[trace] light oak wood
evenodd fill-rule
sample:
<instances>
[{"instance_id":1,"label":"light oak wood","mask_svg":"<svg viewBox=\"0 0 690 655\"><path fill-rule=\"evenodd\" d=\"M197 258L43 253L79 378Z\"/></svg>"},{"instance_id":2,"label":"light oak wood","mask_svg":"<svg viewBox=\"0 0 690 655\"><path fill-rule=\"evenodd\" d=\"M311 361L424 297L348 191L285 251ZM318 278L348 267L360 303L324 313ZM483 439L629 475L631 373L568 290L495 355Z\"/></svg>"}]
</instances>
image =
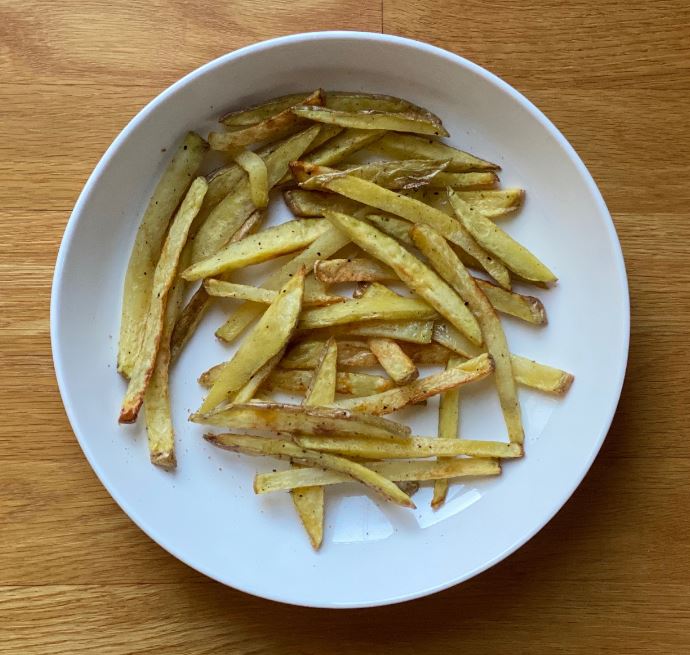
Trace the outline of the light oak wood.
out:
<instances>
[{"instance_id":1,"label":"light oak wood","mask_svg":"<svg viewBox=\"0 0 690 655\"><path fill-rule=\"evenodd\" d=\"M690 456L686 441L690 389L687 359L690 351L690 130L690 5L682 0L655 2L454 2L450 0L297 0L188 3L181 0L0 2L0 208L0 363L2 374L0 445L0 653L352 653L358 649L372 653L684 653L690 651L690 491ZM621 403L605 447L581 487L554 520L518 553L478 578L435 596L399 606L362 611L331 612L294 608L256 599L209 581L171 557L140 532L110 498L88 466L67 423L54 379L49 344L49 299L53 264L68 215L84 182L107 146L139 108L187 71L228 50L271 36L315 29L358 29L402 34L441 45L488 67L529 96L564 132L597 179L614 216L628 266L632 303L632 337L628 375Z\"/></svg>"}]
</instances>

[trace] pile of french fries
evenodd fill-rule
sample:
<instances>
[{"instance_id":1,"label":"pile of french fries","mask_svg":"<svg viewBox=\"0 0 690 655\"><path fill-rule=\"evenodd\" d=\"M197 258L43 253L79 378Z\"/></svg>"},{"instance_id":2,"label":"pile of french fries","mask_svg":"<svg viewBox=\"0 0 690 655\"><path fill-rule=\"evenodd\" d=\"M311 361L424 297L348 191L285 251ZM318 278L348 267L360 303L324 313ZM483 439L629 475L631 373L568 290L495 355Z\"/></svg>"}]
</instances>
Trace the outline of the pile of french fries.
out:
<instances>
[{"instance_id":1,"label":"pile of french fries","mask_svg":"<svg viewBox=\"0 0 690 655\"><path fill-rule=\"evenodd\" d=\"M535 325L546 325L546 313L539 299L510 290L513 281L545 287L557 282L549 268L499 226L500 219L522 206L524 190L497 188L499 166L442 142L448 135L437 115L400 98L360 93L318 91L277 98L221 117L222 130L203 138L192 132L185 137L157 186L142 219L126 273L117 368L129 380L119 419L121 423L133 423L144 406L151 462L169 470L177 466L168 385L169 369L216 298L239 300L215 336L230 344L247 332L232 358L200 374L199 381L208 394L189 420L229 431L204 437L217 447L246 454L282 458L291 462L288 470L256 475L256 494L288 489L314 549L323 539L325 486L355 480L403 507L415 507L410 495L422 481L434 481L433 508L444 503L450 479L501 474L501 459L522 457L524 437L517 385L556 395L565 394L574 376L510 351L498 313ZM507 442L459 438L461 387L492 377L506 424ZM437 436L412 436L409 427L386 416L440 394ZM238 283L232 272L288 254L294 254L257 287ZM272 228L261 229L271 194L281 193L294 218ZM207 176L197 175L210 148L224 155L227 163ZM304 396L299 405L276 401L276 390ZM420 378L419 365L439 367L437 372ZM402 295L385 284L404 285L410 293Z\"/></svg>"}]
</instances>

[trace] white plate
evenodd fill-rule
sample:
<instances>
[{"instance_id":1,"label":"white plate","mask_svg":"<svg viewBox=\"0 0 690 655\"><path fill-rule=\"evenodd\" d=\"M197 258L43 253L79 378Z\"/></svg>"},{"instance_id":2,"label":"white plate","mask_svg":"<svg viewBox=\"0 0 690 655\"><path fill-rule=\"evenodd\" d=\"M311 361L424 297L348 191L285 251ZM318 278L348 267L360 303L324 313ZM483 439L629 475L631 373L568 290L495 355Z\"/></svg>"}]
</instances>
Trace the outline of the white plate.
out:
<instances>
[{"instance_id":1,"label":"white plate","mask_svg":"<svg viewBox=\"0 0 690 655\"><path fill-rule=\"evenodd\" d=\"M68 416L90 465L121 508L157 543L184 562L211 577L246 592L283 602L320 607L363 607L403 601L434 592L467 579L506 557L543 527L578 486L600 448L617 405L625 371L629 332L628 291L622 254L609 213L587 169L560 133L531 103L498 78L466 60L424 43L378 34L335 32L302 34L261 43L221 57L183 78L146 106L114 141L88 180L68 224L57 261L51 307L51 330L55 370ZM120 427L116 419L125 386L114 369L122 286L126 266L142 209L177 140L189 129L208 129L221 110L316 86L342 90L362 90L399 95L426 106L442 117L454 144L503 165L502 184L523 186L529 192L524 210L501 223L556 271L561 281L555 289L537 293L545 302L550 324L541 330L505 320L512 350L573 372L577 380L564 400L520 390L527 437L525 460L508 463L500 479L453 485L446 505L436 513L429 508L429 488L415 495L416 512L389 506L354 485L328 491L325 541L320 553L312 552L286 493L256 497L251 489L254 471L271 469L275 463L218 451L201 440L201 429L186 422L188 412L199 405L202 394L194 379L202 371L230 353L211 336L223 317L220 307L207 317L173 372L172 390L179 465L174 475L150 465L143 426ZM490 383L463 392L462 435L468 438L504 438L505 430ZM426 409L405 412L417 434L435 434L435 402ZM271 221L284 220L287 212L278 207Z\"/></svg>"}]
</instances>

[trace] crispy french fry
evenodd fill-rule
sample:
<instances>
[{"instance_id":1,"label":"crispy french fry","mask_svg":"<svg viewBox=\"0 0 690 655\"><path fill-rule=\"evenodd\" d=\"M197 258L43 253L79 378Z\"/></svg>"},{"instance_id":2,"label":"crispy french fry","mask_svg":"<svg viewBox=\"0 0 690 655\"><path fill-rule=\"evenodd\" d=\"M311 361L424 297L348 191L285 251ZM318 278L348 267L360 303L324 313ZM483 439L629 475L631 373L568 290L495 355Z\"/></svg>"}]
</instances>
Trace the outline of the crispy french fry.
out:
<instances>
[{"instance_id":1,"label":"crispy french fry","mask_svg":"<svg viewBox=\"0 0 690 655\"><path fill-rule=\"evenodd\" d=\"M450 188L448 192L453 207L459 220L478 242L496 257L500 258L509 269L524 279L535 282L552 283L557 280L556 276L532 253L502 230L498 226L455 195Z\"/></svg>"},{"instance_id":2,"label":"crispy french fry","mask_svg":"<svg viewBox=\"0 0 690 655\"><path fill-rule=\"evenodd\" d=\"M536 325L542 325L547 323L547 319L545 309L541 301L535 297L520 294L503 289L484 280L475 278L476 283L496 310L502 313L510 315Z\"/></svg>"},{"instance_id":3,"label":"crispy french fry","mask_svg":"<svg viewBox=\"0 0 690 655\"><path fill-rule=\"evenodd\" d=\"M277 140L305 127L307 123L288 108L254 125L247 126L243 129L229 132L211 132L208 138L210 146L215 150L231 150L241 147L261 142ZM321 105L325 100L325 93L319 89L301 102L301 106Z\"/></svg>"},{"instance_id":4,"label":"crispy french fry","mask_svg":"<svg viewBox=\"0 0 690 655\"><path fill-rule=\"evenodd\" d=\"M407 354L415 363L429 365L446 365L453 354L450 350L436 343L426 344L416 344L406 343L401 345Z\"/></svg>"},{"instance_id":5,"label":"crispy french fry","mask_svg":"<svg viewBox=\"0 0 690 655\"><path fill-rule=\"evenodd\" d=\"M310 309L303 311L298 325L299 329L310 329L327 327L366 320L417 320L432 319L437 316L436 312L423 301L410 298L394 298L369 299L364 298L356 299L349 299L344 302L324 307Z\"/></svg>"},{"instance_id":6,"label":"crispy french fry","mask_svg":"<svg viewBox=\"0 0 690 655\"><path fill-rule=\"evenodd\" d=\"M280 366L286 369L314 369L318 362L318 357L323 347L323 341L304 341L293 346L282 360ZM338 367L368 367L375 366L377 361L364 342L343 340L338 342Z\"/></svg>"},{"instance_id":7,"label":"crispy french fry","mask_svg":"<svg viewBox=\"0 0 690 655\"><path fill-rule=\"evenodd\" d=\"M508 272L501 262L490 256L474 239L460 221L454 220L447 215L421 202L350 175L330 176L333 169L306 164L302 162L291 162L290 167L293 174L298 180L303 188L332 191L357 201L404 218L410 222L426 224L440 232L444 237L459 246L481 264L484 269L504 288L510 288L510 278Z\"/></svg>"},{"instance_id":8,"label":"crispy french fry","mask_svg":"<svg viewBox=\"0 0 690 655\"><path fill-rule=\"evenodd\" d=\"M454 291L435 273L405 249L396 241L370 225L353 217L333 212L327 212L327 218L339 229L345 233L364 250L392 268L404 283L477 344L481 343L481 336L478 323Z\"/></svg>"},{"instance_id":9,"label":"crispy french fry","mask_svg":"<svg viewBox=\"0 0 690 655\"><path fill-rule=\"evenodd\" d=\"M280 361L286 349L285 347L274 356L266 362L232 398L232 402L237 403L247 403L254 399L259 389L266 380L268 376L272 374ZM212 386L219 377L227 363L212 368L215 374L210 384L205 386ZM202 374L199 380L201 381L205 374Z\"/></svg>"},{"instance_id":10,"label":"crispy french fry","mask_svg":"<svg viewBox=\"0 0 690 655\"><path fill-rule=\"evenodd\" d=\"M144 326L150 301L152 282L170 220L188 188L191 179L198 169L208 145L200 136L190 131L186 136L167 167L156 187L142 218L129 261L124 284L117 365L119 372L128 377L132 372L142 339Z\"/></svg>"},{"instance_id":11,"label":"crispy french fry","mask_svg":"<svg viewBox=\"0 0 690 655\"><path fill-rule=\"evenodd\" d=\"M392 269L376 261L363 258L343 259L319 260L314 265L314 274L316 278L327 284L332 284L357 281L367 281L398 280L397 276Z\"/></svg>"},{"instance_id":12,"label":"crispy french fry","mask_svg":"<svg viewBox=\"0 0 690 655\"><path fill-rule=\"evenodd\" d=\"M388 235L396 239L406 246L411 247L415 247L409 234L411 227L414 225L408 221L393 216L374 214L367 214L365 218L368 222Z\"/></svg>"},{"instance_id":13,"label":"crispy french fry","mask_svg":"<svg viewBox=\"0 0 690 655\"><path fill-rule=\"evenodd\" d=\"M214 255L193 265L181 273L182 277L190 282L265 261L306 247L326 232L329 226L323 219L302 219L284 223L247 237L237 242L231 243Z\"/></svg>"},{"instance_id":14,"label":"crispy french fry","mask_svg":"<svg viewBox=\"0 0 690 655\"><path fill-rule=\"evenodd\" d=\"M394 190L413 189L429 185L448 165L449 161L419 160L407 160L405 161L381 161L364 164L350 165L342 168L342 172L332 174L337 175L344 173L375 183L385 188ZM464 175L488 175L481 173Z\"/></svg>"},{"instance_id":15,"label":"crispy french fry","mask_svg":"<svg viewBox=\"0 0 690 655\"><path fill-rule=\"evenodd\" d=\"M525 192L518 188L507 188L509 189L475 190L471 191L455 190L456 195L481 213L492 220L499 219L519 209L523 203ZM405 191L406 195L425 203L451 216L456 217L446 191L434 188L422 188L417 190Z\"/></svg>"},{"instance_id":16,"label":"crispy french fry","mask_svg":"<svg viewBox=\"0 0 690 655\"><path fill-rule=\"evenodd\" d=\"M279 289L302 266L310 269L316 260L333 255L349 243L349 239L334 228L328 230L301 253L281 267L267 278L261 286L266 289ZM217 330L216 336L229 343L233 341L255 319L263 313L265 306L254 303L246 303L233 313L223 326Z\"/></svg>"},{"instance_id":17,"label":"crispy french fry","mask_svg":"<svg viewBox=\"0 0 690 655\"><path fill-rule=\"evenodd\" d=\"M374 354L381 366L395 383L399 385L404 385L409 383L418 378L419 372L413 361L409 358L396 341L388 338L369 338L367 342L372 353Z\"/></svg>"},{"instance_id":18,"label":"crispy french fry","mask_svg":"<svg viewBox=\"0 0 690 655\"><path fill-rule=\"evenodd\" d=\"M305 104L292 107L290 111L298 117L322 123L337 125L342 127L372 130L387 130L439 136L448 136L448 132L440 124L428 121L423 115L411 113L395 113L372 110L358 111L345 111Z\"/></svg>"},{"instance_id":19,"label":"crispy french fry","mask_svg":"<svg viewBox=\"0 0 690 655\"><path fill-rule=\"evenodd\" d=\"M196 178L190 187L177 213L173 219L161 251L160 258L154 272L150 293L150 299L140 347L134 362L128 387L120 412L119 423L135 422L142 404L147 386L153 373L164 324L168 293L174 281L178 263L190 226L200 208L207 186L205 178Z\"/></svg>"},{"instance_id":20,"label":"crispy french fry","mask_svg":"<svg viewBox=\"0 0 690 655\"><path fill-rule=\"evenodd\" d=\"M458 388L453 388L441 394L439 402L438 419L438 440L457 440L458 438L460 423L460 392ZM431 505L435 510L444 503L447 496L449 484L446 478L435 481ZM454 357L448 360L447 368L451 369L461 364L461 359Z\"/></svg>"},{"instance_id":21,"label":"crispy french fry","mask_svg":"<svg viewBox=\"0 0 690 655\"><path fill-rule=\"evenodd\" d=\"M447 390L485 378L492 373L494 365L490 356L485 353L454 368L416 380L404 386L399 387L368 397L345 399L335 401L335 406L357 412L364 412L368 414L379 415L394 412L410 404L416 403Z\"/></svg>"},{"instance_id":22,"label":"crispy french fry","mask_svg":"<svg viewBox=\"0 0 690 655\"><path fill-rule=\"evenodd\" d=\"M318 363L308 387L306 391L306 396L303 404L306 406L312 406L329 405L334 402L337 382L337 358L338 350L336 340L332 338L325 343Z\"/></svg>"},{"instance_id":23,"label":"crispy french fry","mask_svg":"<svg viewBox=\"0 0 690 655\"><path fill-rule=\"evenodd\" d=\"M313 164L331 166L341 162L351 155L373 143L385 135L385 130L365 130L352 128L346 129L306 155L303 160ZM323 125L322 129L328 126Z\"/></svg>"},{"instance_id":24,"label":"crispy french fry","mask_svg":"<svg viewBox=\"0 0 690 655\"><path fill-rule=\"evenodd\" d=\"M295 217L322 217L324 210L328 209L356 216L358 212L366 208L366 206L334 193L330 193L317 191L310 191L298 188L284 191L283 196L286 204Z\"/></svg>"},{"instance_id":25,"label":"crispy french fry","mask_svg":"<svg viewBox=\"0 0 690 655\"><path fill-rule=\"evenodd\" d=\"M365 466L371 470L394 482L413 481L422 481L449 478L487 476L501 474L500 463L492 459L453 459L441 462L423 461L397 461L370 463ZM259 494L292 489L307 484L331 485L351 481L347 475L330 470L315 468L305 468L269 473L257 474L254 483L255 493Z\"/></svg>"},{"instance_id":26,"label":"crispy french fry","mask_svg":"<svg viewBox=\"0 0 690 655\"><path fill-rule=\"evenodd\" d=\"M310 465L315 465L321 468L336 471L360 482L380 493L386 498L405 507L415 507L411 499L392 482L368 468L362 465L338 456L303 449L288 440L229 434L214 435L208 434L204 438L214 445L224 449L251 455L265 455L288 459Z\"/></svg>"},{"instance_id":27,"label":"crispy french fry","mask_svg":"<svg viewBox=\"0 0 690 655\"><path fill-rule=\"evenodd\" d=\"M250 404L231 404L220 407L210 413L196 413L189 419L195 422L226 428L242 430L259 430L302 435L331 434L377 438L399 439L409 437L410 427L379 417L335 407L309 407L279 403L252 403Z\"/></svg>"},{"instance_id":28,"label":"crispy french fry","mask_svg":"<svg viewBox=\"0 0 690 655\"><path fill-rule=\"evenodd\" d=\"M399 159L419 159L450 160L451 162L447 170L451 172L463 172L475 170L496 170L501 169L498 165L482 159L448 145L432 139L411 135L391 134L385 136L370 148L372 151Z\"/></svg>"},{"instance_id":29,"label":"crispy french fry","mask_svg":"<svg viewBox=\"0 0 690 655\"><path fill-rule=\"evenodd\" d=\"M266 164L263 158L256 153L246 149L236 154L234 158L236 162L247 174L249 178L250 196L252 201L256 208L260 209L265 208L268 204L268 173Z\"/></svg>"},{"instance_id":30,"label":"crispy french fry","mask_svg":"<svg viewBox=\"0 0 690 655\"><path fill-rule=\"evenodd\" d=\"M491 303L442 236L428 226L418 225L412 229L411 236L420 250L432 263L434 267L467 303L479 323L487 350L494 360L496 385L501 406L511 442L521 443L525 440L520 409L507 341L499 319Z\"/></svg>"},{"instance_id":31,"label":"crispy french fry","mask_svg":"<svg viewBox=\"0 0 690 655\"><path fill-rule=\"evenodd\" d=\"M253 330L242 343L209 392L200 409L200 413L208 412L227 399L229 395L240 390L260 368L286 346L296 326L302 303L305 271L302 267L282 289L277 299L271 304Z\"/></svg>"},{"instance_id":32,"label":"crispy french fry","mask_svg":"<svg viewBox=\"0 0 690 655\"><path fill-rule=\"evenodd\" d=\"M365 459L397 459L464 456L484 458L520 458L523 454L523 446L519 444L494 441L471 440L441 437L411 437L404 441L348 437L314 436L295 437L296 442L304 448Z\"/></svg>"},{"instance_id":33,"label":"crispy french fry","mask_svg":"<svg viewBox=\"0 0 690 655\"><path fill-rule=\"evenodd\" d=\"M302 93L292 94L277 97L269 100L263 103L239 110L228 112L220 117L218 121L229 127L238 126L244 127L255 125L284 111L297 104L303 104L305 100L309 98L311 94L307 92Z\"/></svg>"},{"instance_id":34,"label":"crispy french fry","mask_svg":"<svg viewBox=\"0 0 690 655\"><path fill-rule=\"evenodd\" d=\"M228 194L211 209L195 237L192 252L192 263L196 263L213 255L220 249L226 245L235 233L256 208L252 200L249 180L243 172L241 179L229 189ZM313 126L287 139L265 154L264 158L268 175L268 187L272 188L285 173L289 163L304 152L319 132L318 126Z\"/></svg>"},{"instance_id":35,"label":"crispy french fry","mask_svg":"<svg viewBox=\"0 0 690 655\"><path fill-rule=\"evenodd\" d=\"M429 180L428 186L432 188L440 188L444 189L448 187L455 189L479 189L490 188L496 185L499 180L498 176L493 172L445 173L447 172L441 172Z\"/></svg>"},{"instance_id":36,"label":"crispy french fry","mask_svg":"<svg viewBox=\"0 0 690 655\"><path fill-rule=\"evenodd\" d=\"M279 292L258 287L254 287L210 278L204 281L204 286L207 292L211 296L246 300L258 303L271 304L276 298ZM319 294L309 293L306 288L306 279L305 281L305 290L303 301L303 306L324 306L345 301L344 297L335 295Z\"/></svg>"},{"instance_id":37,"label":"crispy french fry","mask_svg":"<svg viewBox=\"0 0 690 655\"><path fill-rule=\"evenodd\" d=\"M304 331L299 335L309 334L311 339L323 339L332 336L337 338L350 337L380 337L394 339L398 341L422 344L431 342L432 338L434 322L430 320L409 321L403 320L367 320L367 321L351 323L343 325Z\"/></svg>"}]
</instances>

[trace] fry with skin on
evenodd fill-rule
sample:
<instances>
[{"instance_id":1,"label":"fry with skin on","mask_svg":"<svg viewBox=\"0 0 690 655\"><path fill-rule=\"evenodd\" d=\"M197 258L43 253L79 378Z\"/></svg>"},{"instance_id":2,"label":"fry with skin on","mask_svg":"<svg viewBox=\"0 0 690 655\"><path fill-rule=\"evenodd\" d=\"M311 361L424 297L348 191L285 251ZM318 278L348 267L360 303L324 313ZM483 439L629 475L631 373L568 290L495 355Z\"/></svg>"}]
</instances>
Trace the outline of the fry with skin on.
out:
<instances>
[{"instance_id":1,"label":"fry with skin on","mask_svg":"<svg viewBox=\"0 0 690 655\"><path fill-rule=\"evenodd\" d=\"M377 337L390 338L399 341L421 344L431 342L432 338L434 322L430 320L368 320L364 321L311 330L300 331L300 338L306 333L312 339L323 339L331 336L340 337Z\"/></svg>"},{"instance_id":2,"label":"fry with skin on","mask_svg":"<svg viewBox=\"0 0 690 655\"><path fill-rule=\"evenodd\" d=\"M284 201L295 217L322 217L325 210L330 210L356 216L359 212L367 209L365 205L334 193L307 190L296 188L283 191Z\"/></svg>"},{"instance_id":3,"label":"fry with skin on","mask_svg":"<svg viewBox=\"0 0 690 655\"><path fill-rule=\"evenodd\" d=\"M334 172L333 176L344 173L370 181L388 189L394 190L413 189L429 185L448 165L449 161L419 160L409 160L405 161L380 161L363 164L349 165L342 168L340 173ZM486 175L480 173L471 175Z\"/></svg>"},{"instance_id":4,"label":"fry with skin on","mask_svg":"<svg viewBox=\"0 0 690 655\"><path fill-rule=\"evenodd\" d=\"M404 507L415 508L414 502L392 482L374 471L362 465L338 456L306 450L287 440L230 434L222 434L218 435L206 434L205 439L214 445L224 449L251 455L268 455L335 471L343 474L362 483L381 494L387 499Z\"/></svg>"},{"instance_id":5,"label":"fry with skin on","mask_svg":"<svg viewBox=\"0 0 690 655\"><path fill-rule=\"evenodd\" d=\"M460 198L487 217L493 220L500 219L519 209L523 204L525 193L523 189L517 188L478 190L465 191L461 189L455 191L456 196ZM455 213L446 192L439 189L428 187L404 192L408 196L431 206L455 218Z\"/></svg>"},{"instance_id":6,"label":"fry with skin on","mask_svg":"<svg viewBox=\"0 0 690 655\"><path fill-rule=\"evenodd\" d=\"M499 180L498 176L493 172L479 172L459 173L441 172L429 180L428 186L432 188L440 188L444 189L448 187L455 189L478 189L489 188L497 184Z\"/></svg>"},{"instance_id":7,"label":"fry with skin on","mask_svg":"<svg viewBox=\"0 0 690 655\"><path fill-rule=\"evenodd\" d=\"M271 290L210 278L204 281L204 287L209 295L215 297L220 297L244 300L270 305L276 298L279 292ZM304 306L324 306L346 301L344 297L335 295L316 295L310 292L305 288L303 303Z\"/></svg>"},{"instance_id":8,"label":"fry with skin on","mask_svg":"<svg viewBox=\"0 0 690 655\"><path fill-rule=\"evenodd\" d=\"M314 263L314 276L325 283L330 284L359 281L373 281L398 280L398 276L388 267L376 261L364 258L356 258L352 259L342 259L320 260Z\"/></svg>"},{"instance_id":9,"label":"fry with skin on","mask_svg":"<svg viewBox=\"0 0 690 655\"><path fill-rule=\"evenodd\" d=\"M260 368L286 346L296 326L302 305L305 271L302 267L283 288L275 301L271 304L255 327L239 347L210 390L199 411L201 414L208 412L227 399L229 395L240 390Z\"/></svg>"},{"instance_id":10,"label":"fry with skin on","mask_svg":"<svg viewBox=\"0 0 690 655\"><path fill-rule=\"evenodd\" d=\"M281 361L281 367L287 369L314 369L318 362L318 358L323 348L323 341L302 341L292 346ZM367 367L376 365L376 360L368 348L365 342L342 340L338 342L338 367L356 366ZM365 359L361 360L362 354L366 355Z\"/></svg>"},{"instance_id":11,"label":"fry with skin on","mask_svg":"<svg viewBox=\"0 0 690 655\"><path fill-rule=\"evenodd\" d=\"M248 174L251 199L256 208L260 209L265 208L268 204L268 193L269 189L268 182L268 173L265 161L257 153L245 149L234 156L236 163Z\"/></svg>"},{"instance_id":12,"label":"fry with skin on","mask_svg":"<svg viewBox=\"0 0 690 655\"><path fill-rule=\"evenodd\" d=\"M188 188L190 181L200 165L208 145L200 136L190 131L179 147L157 185L142 218L129 261L124 284L117 365L118 371L127 377L131 375L142 339L144 325L150 301L150 293L155 270L163 245L170 220Z\"/></svg>"},{"instance_id":13,"label":"fry with skin on","mask_svg":"<svg viewBox=\"0 0 690 655\"><path fill-rule=\"evenodd\" d=\"M163 330L168 294L174 281L178 263L192 222L199 210L207 187L206 181L200 177L195 179L181 204L179 209L172 222L161 251L160 258L153 274L148 310L146 315L141 344L134 362L127 391L121 407L119 418L119 423L132 423L136 420L143 401L146 388L152 376Z\"/></svg>"},{"instance_id":14,"label":"fry with skin on","mask_svg":"<svg viewBox=\"0 0 690 655\"><path fill-rule=\"evenodd\" d=\"M395 482L436 480L434 479L499 475L501 471L500 463L493 459L453 459L444 462L428 461L393 461L370 463L366 464L366 468ZM318 468L305 468L269 473L257 474L254 483L254 491L258 494L287 490L307 484L331 485L351 481L347 475L330 470L325 470Z\"/></svg>"},{"instance_id":15,"label":"fry with skin on","mask_svg":"<svg viewBox=\"0 0 690 655\"><path fill-rule=\"evenodd\" d=\"M250 402L255 396L259 389L278 364L285 351L285 347L274 356L266 362L232 398L232 402L241 404ZM215 367L217 373L210 387L218 378L226 364Z\"/></svg>"}]
</instances>

